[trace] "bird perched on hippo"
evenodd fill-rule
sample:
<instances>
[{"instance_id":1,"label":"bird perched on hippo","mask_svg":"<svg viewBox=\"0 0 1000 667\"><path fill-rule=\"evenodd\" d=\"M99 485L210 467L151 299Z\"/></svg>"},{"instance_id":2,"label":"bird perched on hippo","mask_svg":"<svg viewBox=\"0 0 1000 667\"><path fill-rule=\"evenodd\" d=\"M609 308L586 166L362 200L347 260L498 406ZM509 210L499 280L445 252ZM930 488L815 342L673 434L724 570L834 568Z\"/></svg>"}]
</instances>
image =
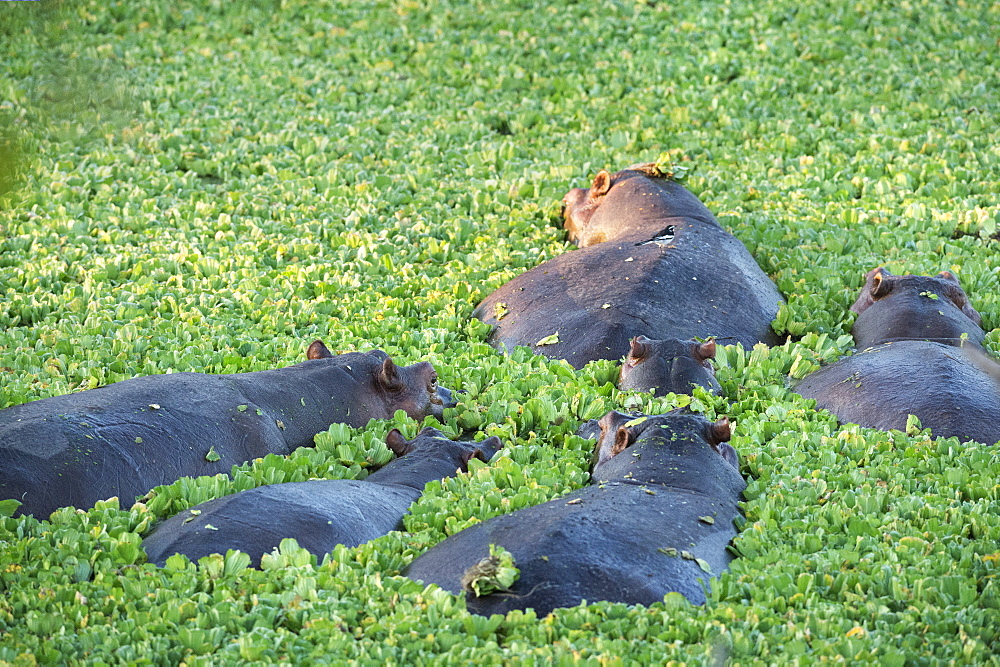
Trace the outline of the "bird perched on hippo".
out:
<instances>
[{"instance_id":1,"label":"bird perched on hippo","mask_svg":"<svg viewBox=\"0 0 1000 667\"><path fill-rule=\"evenodd\" d=\"M648 605L658 602L669 592L679 592L695 604L704 603L708 578L725 570L733 557L726 548L736 534L734 522L746 483L740 472L737 453L728 443L731 428L725 418L714 423L697 414L679 411L655 416L633 416L609 411L597 424L600 430L592 485L545 503L492 518L452 535L414 560L403 574L461 595L482 561L491 558L491 545L501 546L511 554L520 577L508 590L480 596L470 591L466 597L469 611L483 615L532 608L541 617L554 609L603 600Z\"/></svg>"},{"instance_id":2,"label":"bird perched on hippo","mask_svg":"<svg viewBox=\"0 0 1000 667\"><path fill-rule=\"evenodd\" d=\"M259 563L262 555L271 552L285 538L295 538L299 545L320 557L341 545L353 547L402 528L403 518L412 503L420 497L427 483L466 470L472 457L487 461L503 446L498 437L492 436L480 442L452 441L437 429L425 428L410 442L395 428L386 436L386 445L398 457L362 480L315 480L262 486L205 502L178 514L159 525L143 541L149 562L162 566L170 555L181 553L193 560L214 553L224 554L230 549L237 549L249 555L252 563Z\"/></svg>"},{"instance_id":3,"label":"bird perched on hippo","mask_svg":"<svg viewBox=\"0 0 1000 667\"><path fill-rule=\"evenodd\" d=\"M882 267L869 271L858 299L850 308L859 315L851 331L859 351L809 375L794 387L795 391L836 415L839 421L885 430L906 430L909 415L916 415L923 427L930 428L934 436L958 438L992 444L1000 439L1000 366L982 346L985 334L980 325L982 317L971 305L957 278L946 270L935 276L894 275Z\"/></svg>"},{"instance_id":4,"label":"bird perched on hippo","mask_svg":"<svg viewBox=\"0 0 1000 667\"><path fill-rule=\"evenodd\" d=\"M724 230L700 200L675 181L665 177L653 164L633 165L612 175L606 171L599 172L590 188L573 188L564 199L565 226L579 248L556 257L511 280L480 303L473 316L495 326L488 341L502 350L523 344L548 357L565 359L577 369L595 359L621 359L629 350L631 338L641 335L654 339L716 338L742 343L748 349L758 342L774 345L781 342L771 326L783 298L740 241Z\"/></svg>"},{"instance_id":5,"label":"bird perched on hippo","mask_svg":"<svg viewBox=\"0 0 1000 667\"><path fill-rule=\"evenodd\" d=\"M45 518L58 507L90 508L96 501L117 495L127 505L157 485L172 483L181 477L228 473L232 467L269 454L284 455L299 447L313 445L313 436L338 422L361 428L371 419L387 419L400 409L418 421L429 415L440 417L445 405L455 405L449 390L437 386L437 373L427 361L400 368L381 350L333 355L320 340L309 345L306 362L280 369L225 375L179 373L140 377L73 394L47 398L0 410L0 498L20 501L19 513Z\"/></svg>"}]
</instances>

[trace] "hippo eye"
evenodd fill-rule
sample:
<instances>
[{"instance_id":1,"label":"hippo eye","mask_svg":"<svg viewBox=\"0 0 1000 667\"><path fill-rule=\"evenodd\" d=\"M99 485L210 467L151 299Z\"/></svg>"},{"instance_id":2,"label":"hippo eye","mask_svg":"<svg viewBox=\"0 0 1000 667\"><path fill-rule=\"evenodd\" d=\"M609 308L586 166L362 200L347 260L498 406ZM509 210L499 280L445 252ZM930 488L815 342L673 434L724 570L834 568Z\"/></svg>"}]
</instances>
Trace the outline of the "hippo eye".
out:
<instances>
[{"instance_id":1,"label":"hippo eye","mask_svg":"<svg viewBox=\"0 0 1000 667\"><path fill-rule=\"evenodd\" d=\"M431 391L436 390L438 379L436 374L431 376L431 378L427 388Z\"/></svg>"}]
</instances>

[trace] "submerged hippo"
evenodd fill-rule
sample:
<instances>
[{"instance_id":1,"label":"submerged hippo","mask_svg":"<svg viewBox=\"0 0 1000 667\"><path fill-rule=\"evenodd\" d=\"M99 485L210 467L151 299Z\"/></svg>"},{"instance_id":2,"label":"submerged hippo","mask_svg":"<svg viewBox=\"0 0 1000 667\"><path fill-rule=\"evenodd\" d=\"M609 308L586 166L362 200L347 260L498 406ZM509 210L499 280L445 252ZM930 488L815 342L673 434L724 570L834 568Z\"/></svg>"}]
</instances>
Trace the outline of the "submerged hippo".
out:
<instances>
[{"instance_id":1,"label":"submerged hippo","mask_svg":"<svg viewBox=\"0 0 1000 667\"><path fill-rule=\"evenodd\" d=\"M371 419L390 418L400 408L415 419L441 415L444 406L453 404L450 391L437 386L436 370L427 361L400 368L381 350L335 356L318 340L308 348L306 362L282 369L227 375L180 373L141 377L82 392L44 399L0 410L0 498L21 501L20 512L42 518L63 505L88 508L97 501L117 495L126 505L158 484L170 483L181 477L228 473L233 466L270 454L286 455L297 447L313 445L313 436L338 422L361 428Z\"/></svg>"},{"instance_id":2,"label":"submerged hippo","mask_svg":"<svg viewBox=\"0 0 1000 667\"><path fill-rule=\"evenodd\" d=\"M202 503L167 520L146 537L143 544L150 562L162 566L170 555L181 553L194 560L206 555L237 549L249 555L254 563L278 546L283 538L294 537L299 545L320 557L342 544L350 548L402 528L403 518L412 503L420 497L427 482L467 470L469 460L475 457L487 462L503 445L495 435L476 443L452 441L434 428L424 428L413 441L407 441L396 428L387 435L386 444L398 457L363 480L318 480L262 486Z\"/></svg>"},{"instance_id":3,"label":"submerged hippo","mask_svg":"<svg viewBox=\"0 0 1000 667\"><path fill-rule=\"evenodd\" d=\"M729 421L710 422L700 415L676 413L638 418L611 411L599 420L600 434L592 485L551 501L496 517L452 535L413 561L404 575L458 594L466 592L462 583L490 554L490 545L499 545L511 553L521 576L509 590L482 596L467 594L468 610L483 615L532 608L542 617L554 609L603 600L648 605L661 601L667 592L680 592L696 605L705 602L703 582L727 568L732 557L726 548L736 533L733 523L746 484L740 473L736 451L726 443L730 436Z\"/></svg>"},{"instance_id":4,"label":"submerged hippo","mask_svg":"<svg viewBox=\"0 0 1000 667\"><path fill-rule=\"evenodd\" d=\"M860 351L805 377L794 390L835 414L841 423L855 423L872 428L905 430L908 416L914 414L936 436L974 440L991 444L1000 440L1000 367L981 346L985 332L979 327L980 315L972 307L954 275L944 271L936 277L914 276L895 276L880 268L867 273L865 286L852 310L860 313L852 331Z\"/></svg>"},{"instance_id":5,"label":"submerged hippo","mask_svg":"<svg viewBox=\"0 0 1000 667\"><path fill-rule=\"evenodd\" d=\"M675 339L663 340L653 340L640 335L631 340L629 351L620 370L618 388L622 390L654 390L654 396L663 396L668 393L691 393L693 386L701 386L713 393L721 393L721 388L717 380L710 360L716 356L716 345L713 339L704 343L694 340L683 341Z\"/></svg>"},{"instance_id":6,"label":"submerged hippo","mask_svg":"<svg viewBox=\"0 0 1000 667\"><path fill-rule=\"evenodd\" d=\"M862 349L882 343L903 340L929 340L951 345L982 344L985 333L981 328L981 316L971 305L957 278L951 272L943 271L934 277L913 275L897 276L880 267L867 272L865 283L857 300L851 307L851 311L859 314L851 331L857 348Z\"/></svg>"},{"instance_id":7,"label":"submerged hippo","mask_svg":"<svg viewBox=\"0 0 1000 667\"><path fill-rule=\"evenodd\" d=\"M664 178L654 165L635 165L613 175L601 170L590 189L573 188L564 199L565 225L581 249L562 254L513 279L485 299L476 309L473 316L495 326L488 342L502 350L523 344L548 357L565 359L578 368L595 359L620 359L629 351L629 339L641 335L656 339L714 337L749 347L760 341L772 346L781 342L770 325L784 299L741 242L725 231L699 199L674 181Z\"/></svg>"}]
</instances>

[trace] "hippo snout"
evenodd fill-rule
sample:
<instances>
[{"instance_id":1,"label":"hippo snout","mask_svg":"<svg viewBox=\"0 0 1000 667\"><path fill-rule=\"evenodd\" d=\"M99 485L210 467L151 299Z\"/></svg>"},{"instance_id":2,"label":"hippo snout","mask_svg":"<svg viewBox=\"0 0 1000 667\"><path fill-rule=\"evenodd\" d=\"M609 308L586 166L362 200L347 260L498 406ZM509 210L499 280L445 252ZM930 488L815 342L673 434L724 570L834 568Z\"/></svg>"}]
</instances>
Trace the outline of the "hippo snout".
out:
<instances>
[{"instance_id":1,"label":"hippo snout","mask_svg":"<svg viewBox=\"0 0 1000 667\"><path fill-rule=\"evenodd\" d=\"M452 391L444 387L438 386L435 393L432 394L431 401L435 406L439 405L443 408L448 408L457 406L457 402Z\"/></svg>"},{"instance_id":2,"label":"hippo snout","mask_svg":"<svg viewBox=\"0 0 1000 667\"><path fill-rule=\"evenodd\" d=\"M589 439L599 439L601 430L597 419L591 419L581 425L578 429L576 433L578 436Z\"/></svg>"}]
</instances>

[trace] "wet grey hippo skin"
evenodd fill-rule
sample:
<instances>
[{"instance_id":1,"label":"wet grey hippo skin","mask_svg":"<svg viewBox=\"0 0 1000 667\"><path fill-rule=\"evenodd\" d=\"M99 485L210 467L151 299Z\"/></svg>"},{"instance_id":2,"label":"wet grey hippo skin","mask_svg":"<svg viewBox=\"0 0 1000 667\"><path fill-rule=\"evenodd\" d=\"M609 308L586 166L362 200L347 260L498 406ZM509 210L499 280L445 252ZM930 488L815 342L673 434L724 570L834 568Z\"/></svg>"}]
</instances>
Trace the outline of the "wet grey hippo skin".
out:
<instances>
[{"instance_id":1,"label":"wet grey hippo skin","mask_svg":"<svg viewBox=\"0 0 1000 667\"><path fill-rule=\"evenodd\" d=\"M309 346L306 362L282 369L227 375L180 373L135 378L96 389L34 401L0 411L0 499L14 498L23 503L18 512L44 518L60 506L90 507L97 501L117 495L125 507L154 487L183 477L228 473L231 467L271 453L284 455L299 447L313 445L313 436L337 421L361 428L372 418L389 418L400 408L416 419L442 414L444 404L453 404L450 391L437 386L435 370L427 361L400 368L381 350L333 356L319 340Z\"/></svg>"},{"instance_id":2,"label":"wet grey hippo skin","mask_svg":"<svg viewBox=\"0 0 1000 667\"><path fill-rule=\"evenodd\" d=\"M879 267L869 272L853 311L860 313L852 330L859 351L804 378L794 390L835 414L841 423L856 423L870 428L905 430L908 414L913 414L938 437L957 437L992 444L1000 438L1000 366L981 346L985 333L979 326L981 320L953 274L944 271L936 276L895 276Z\"/></svg>"},{"instance_id":3,"label":"wet grey hippo skin","mask_svg":"<svg viewBox=\"0 0 1000 667\"><path fill-rule=\"evenodd\" d=\"M653 340L641 335L631 340L629 351L620 369L618 387L622 390L653 391L655 397L663 396L668 393L691 393L694 386L700 386L712 393L720 394L721 388L715 377L714 369L710 361L716 355L716 343L712 340L703 343L693 340L682 341L677 339Z\"/></svg>"},{"instance_id":4,"label":"wet grey hippo skin","mask_svg":"<svg viewBox=\"0 0 1000 667\"><path fill-rule=\"evenodd\" d=\"M971 305L957 278L951 272L943 271L934 277L913 275L896 276L880 267L867 272L865 284L851 310L859 314L851 330L858 350L887 342L902 340L928 340L950 345L982 344L985 334L981 327L981 316Z\"/></svg>"},{"instance_id":5,"label":"wet grey hippo skin","mask_svg":"<svg viewBox=\"0 0 1000 667\"><path fill-rule=\"evenodd\" d=\"M736 533L733 523L746 484L739 471L736 451L723 441L729 439L729 424L724 419L714 424L699 415L676 412L642 419L611 411L599 421L600 438L592 485L551 501L493 518L452 535L413 561L404 575L461 594L463 573L489 555L489 544L501 545L512 554L521 577L508 592L496 592L479 598L470 592L466 597L469 611L484 615L531 608L541 617L556 608L603 600L646 605L661 601L667 592L680 592L696 605L705 602L704 587L710 576L693 558L701 559L714 575L726 569L732 557L726 548Z\"/></svg>"},{"instance_id":6,"label":"wet grey hippo skin","mask_svg":"<svg viewBox=\"0 0 1000 667\"><path fill-rule=\"evenodd\" d=\"M522 344L547 357L565 359L578 368L595 359L620 359L628 352L630 339L640 335L655 339L717 338L723 344L741 342L747 349L759 341L772 346L781 342L770 325L784 299L741 242L724 230L700 200L676 182L660 177L654 165L636 165L612 175L600 171L590 189L574 188L564 199L566 227L581 249L564 253L519 276L490 295L476 309L473 316L495 326L488 342L503 350ZM542 345L536 344L558 332L558 342Z\"/></svg>"},{"instance_id":7,"label":"wet grey hippo skin","mask_svg":"<svg viewBox=\"0 0 1000 667\"><path fill-rule=\"evenodd\" d=\"M407 441L398 430L392 429L385 442L398 457L363 480L318 480L262 486L202 503L165 521L146 537L143 544L150 562L162 566L171 555L181 552L194 561L205 555L237 549L249 555L253 564L259 564L261 556L277 547L283 538L295 538L299 545L321 558L340 544L353 547L403 527L403 518L412 503L421 496L427 482L465 471L471 457L487 461L503 446L495 435L480 442L453 442L436 429L424 428L413 441Z\"/></svg>"}]
</instances>

